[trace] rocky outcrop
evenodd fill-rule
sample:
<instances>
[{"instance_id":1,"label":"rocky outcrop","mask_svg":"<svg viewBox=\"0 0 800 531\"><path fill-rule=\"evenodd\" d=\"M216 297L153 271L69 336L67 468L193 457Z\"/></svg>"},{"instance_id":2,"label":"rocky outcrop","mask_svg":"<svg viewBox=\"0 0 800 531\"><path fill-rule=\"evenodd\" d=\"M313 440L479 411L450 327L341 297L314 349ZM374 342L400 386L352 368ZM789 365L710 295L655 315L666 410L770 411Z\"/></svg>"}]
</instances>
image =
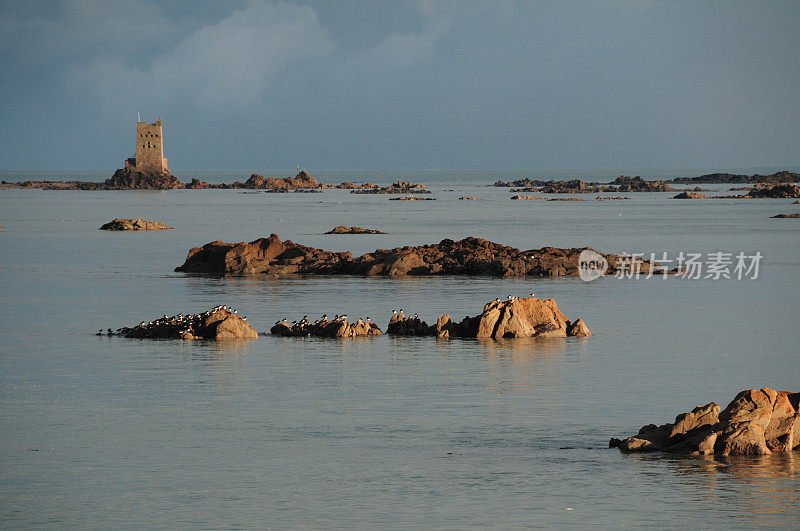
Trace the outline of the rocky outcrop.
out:
<instances>
[{"instance_id":1,"label":"rocky outcrop","mask_svg":"<svg viewBox=\"0 0 800 531\"><path fill-rule=\"evenodd\" d=\"M462 196L457 199L462 200L482 200L482 198L481 197L469 196Z\"/></svg>"},{"instance_id":2,"label":"rocky outcrop","mask_svg":"<svg viewBox=\"0 0 800 531\"><path fill-rule=\"evenodd\" d=\"M673 197L673 199L708 199L709 197L705 195L698 193L689 191L685 191Z\"/></svg>"},{"instance_id":3,"label":"rocky outcrop","mask_svg":"<svg viewBox=\"0 0 800 531\"><path fill-rule=\"evenodd\" d=\"M133 327L120 328L116 333L128 338L169 339L187 339L224 340L253 339L258 337L257 333L247 321L245 317L240 317L235 311L223 306L219 306L208 311L197 314L184 315L180 314L170 317L166 316L149 322L143 322Z\"/></svg>"},{"instance_id":4,"label":"rocky outcrop","mask_svg":"<svg viewBox=\"0 0 800 531\"><path fill-rule=\"evenodd\" d=\"M416 315L409 317L401 313L392 316L387 329L387 334L403 336L435 336L441 338L546 338L587 337L593 335L585 324L580 318L572 324L559 310L554 299L545 300L534 297L527 298L515 298L503 301L497 299L485 305L481 314L474 317L467 316L460 322L454 323L448 314L438 319L436 325L429 325Z\"/></svg>"},{"instance_id":5,"label":"rocky outcrop","mask_svg":"<svg viewBox=\"0 0 800 531\"><path fill-rule=\"evenodd\" d=\"M608 447L617 447L624 452L640 452L659 451L695 455L764 455L777 452L788 452L800 448L800 394L785 391L779 392L769 388L742 390L722 412L715 402L694 408L691 412L678 415L674 422L658 426L651 424L642 427L638 434L622 440L612 438Z\"/></svg>"},{"instance_id":6,"label":"rocky outcrop","mask_svg":"<svg viewBox=\"0 0 800 531\"><path fill-rule=\"evenodd\" d=\"M370 229L358 227L342 226L338 226L327 232L324 234L386 234L380 230L374 229Z\"/></svg>"},{"instance_id":7,"label":"rocky outcrop","mask_svg":"<svg viewBox=\"0 0 800 531\"><path fill-rule=\"evenodd\" d=\"M631 192L663 192L676 191L671 187L664 182L659 180L653 181L649 181L645 180L639 176L634 177L620 176L613 183L617 187L612 190L613 187L604 187L604 191Z\"/></svg>"},{"instance_id":8,"label":"rocky outcrop","mask_svg":"<svg viewBox=\"0 0 800 531\"><path fill-rule=\"evenodd\" d=\"M758 198L800 198L800 186L791 183L787 184L767 185L754 187L748 194L749 197Z\"/></svg>"},{"instance_id":9,"label":"rocky outcrop","mask_svg":"<svg viewBox=\"0 0 800 531\"><path fill-rule=\"evenodd\" d=\"M800 218L800 213L792 213L790 214L780 214L773 216L770 217L772 218Z\"/></svg>"},{"instance_id":10,"label":"rocky outcrop","mask_svg":"<svg viewBox=\"0 0 800 531\"><path fill-rule=\"evenodd\" d=\"M210 189L211 185L208 182L200 180L196 178L192 178L190 182L186 184L186 189Z\"/></svg>"},{"instance_id":11,"label":"rocky outcrop","mask_svg":"<svg viewBox=\"0 0 800 531\"><path fill-rule=\"evenodd\" d=\"M510 198L513 200L545 200L545 198L539 196L523 195L515 195Z\"/></svg>"},{"instance_id":12,"label":"rocky outcrop","mask_svg":"<svg viewBox=\"0 0 800 531\"><path fill-rule=\"evenodd\" d=\"M767 175L763 175L755 174L750 176L725 173L717 173L709 174L697 177L685 178L674 178L670 182L682 184L707 184L730 183L743 184L747 183L751 184L762 183L791 183L800 182L800 174L787 171L782 171Z\"/></svg>"},{"instance_id":13,"label":"rocky outcrop","mask_svg":"<svg viewBox=\"0 0 800 531\"><path fill-rule=\"evenodd\" d=\"M98 230L121 231L137 231L160 230L172 229L173 228L161 223L137 218L135 219L122 219L118 218L101 226Z\"/></svg>"},{"instance_id":14,"label":"rocky outcrop","mask_svg":"<svg viewBox=\"0 0 800 531\"><path fill-rule=\"evenodd\" d=\"M446 239L436 244L400 247L389 250L381 249L356 257L349 252L332 252L300 245L289 240L283 243L277 235L273 234L268 238L233 244L217 241L189 250L185 263L174 270L179 272L224 275L244 275L265 274L277 276L291 274L310 274L384 276L423 275L528 276L561 276L578 274L578 257L585 248L564 249L549 247L524 251L478 238L470 237L457 241ZM609 265L607 274L614 274L623 266L629 270L630 264L625 264L619 255L603 254ZM642 273L650 272L651 263L637 259L632 267Z\"/></svg>"},{"instance_id":15,"label":"rocky outcrop","mask_svg":"<svg viewBox=\"0 0 800 531\"><path fill-rule=\"evenodd\" d=\"M372 188L355 189L350 192L353 194L430 194L425 185L402 181L397 181L397 182L385 187L376 186Z\"/></svg>"},{"instance_id":16,"label":"rocky outcrop","mask_svg":"<svg viewBox=\"0 0 800 531\"><path fill-rule=\"evenodd\" d=\"M319 337L344 339L367 336L379 336L383 334L376 324L369 319L365 320L358 318L356 322L349 323L346 316L337 316L332 320L328 320L326 315L313 323L304 318L298 322L288 323L284 320L276 323L270 330L271 334L287 337Z\"/></svg>"},{"instance_id":17,"label":"rocky outcrop","mask_svg":"<svg viewBox=\"0 0 800 531\"><path fill-rule=\"evenodd\" d=\"M598 196L594 199L599 200L629 200L630 198L631 197L617 196Z\"/></svg>"},{"instance_id":18,"label":"rocky outcrop","mask_svg":"<svg viewBox=\"0 0 800 531\"><path fill-rule=\"evenodd\" d=\"M252 174L245 183L240 183L236 182L231 186L234 188L283 190L311 188L317 188L321 185L316 179L310 176L307 172L302 170L294 177L279 178L267 177L257 174Z\"/></svg>"},{"instance_id":19,"label":"rocky outcrop","mask_svg":"<svg viewBox=\"0 0 800 531\"><path fill-rule=\"evenodd\" d=\"M173 176L169 172L161 173L147 173L138 171L130 167L122 169L118 169L113 176L104 182L104 189L117 190L158 190L181 189L186 187L180 180Z\"/></svg>"}]
</instances>

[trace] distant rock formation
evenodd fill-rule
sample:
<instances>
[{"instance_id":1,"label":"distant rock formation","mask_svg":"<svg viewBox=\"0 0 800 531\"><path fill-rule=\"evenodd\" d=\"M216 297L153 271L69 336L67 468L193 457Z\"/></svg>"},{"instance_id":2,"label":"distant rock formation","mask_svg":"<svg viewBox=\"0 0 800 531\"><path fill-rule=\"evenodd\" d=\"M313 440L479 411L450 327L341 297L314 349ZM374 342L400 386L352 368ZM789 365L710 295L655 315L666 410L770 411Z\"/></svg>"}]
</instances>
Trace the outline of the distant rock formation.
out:
<instances>
[{"instance_id":1,"label":"distant rock formation","mask_svg":"<svg viewBox=\"0 0 800 531\"><path fill-rule=\"evenodd\" d=\"M457 242L446 238L439 243L413 247L401 247L389 250L382 249L354 258L350 252L333 252L301 245L288 240L283 243L277 235L273 234L268 238L233 244L217 241L190 250L183 265L176 268L177 272L223 275L247 275L264 274L276 276L294 274L359 275L372 276L436 275L517 276L561 276L578 274L578 258L583 248L562 249L549 247L524 251L471 236ZM608 269L607 274L614 274L623 264L621 257L607 253ZM649 273L651 266L649 262L637 258L632 267L642 273Z\"/></svg>"},{"instance_id":2,"label":"distant rock formation","mask_svg":"<svg viewBox=\"0 0 800 531\"><path fill-rule=\"evenodd\" d=\"M336 226L331 230L324 233L327 234L386 234L380 230L374 229L370 229L358 227L340 226Z\"/></svg>"},{"instance_id":3,"label":"distant rock formation","mask_svg":"<svg viewBox=\"0 0 800 531\"><path fill-rule=\"evenodd\" d=\"M766 185L753 187L748 194L749 197L758 198L800 198L800 186L789 183L788 184Z\"/></svg>"},{"instance_id":4,"label":"distant rock formation","mask_svg":"<svg viewBox=\"0 0 800 531\"><path fill-rule=\"evenodd\" d=\"M138 231L161 230L174 229L162 223L137 218L135 219L124 219L118 218L101 226L98 230L121 231Z\"/></svg>"},{"instance_id":5,"label":"distant rock formation","mask_svg":"<svg viewBox=\"0 0 800 531\"><path fill-rule=\"evenodd\" d=\"M482 200L482 198L481 197L469 196L462 196L457 199L462 200Z\"/></svg>"},{"instance_id":6,"label":"distant rock formation","mask_svg":"<svg viewBox=\"0 0 800 531\"><path fill-rule=\"evenodd\" d=\"M351 191L351 194L430 194L425 185L410 183L412 182L398 181L388 186L382 187L376 186L372 188L355 189Z\"/></svg>"},{"instance_id":7,"label":"distant rock formation","mask_svg":"<svg viewBox=\"0 0 800 531\"><path fill-rule=\"evenodd\" d=\"M612 183L618 186L613 190L606 189L602 191L633 192L665 192L674 191L676 190L660 180L650 181L645 180L639 176L634 177L620 176Z\"/></svg>"},{"instance_id":8,"label":"distant rock formation","mask_svg":"<svg viewBox=\"0 0 800 531\"><path fill-rule=\"evenodd\" d=\"M624 175L619 177L609 185L596 182L587 183L579 179L540 181L542 180L521 179L510 182L506 182L501 180L494 183L495 187L512 187L511 192L536 192L548 194L566 194L612 192L663 192L674 191L674 189L661 180L648 181L639 176L629 177Z\"/></svg>"},{"instance_id":9,"label":"distant rock formation","mask_svg":"<svg viewBox=\"0 0 800 531\"><path fill-rule=\"evenodd\" d=\"M452 321L449 314L438 319L435 325L429 325L417 316L409 317L403 314L393 315L387 327L387 334L402 336L433 336L444 339L455 338L523 338L527 337L542 338L587 337L593 335L581 318L572 323L560 312L554 299L544 300L533 297L501 301L497 300L487 303L480 315L473 317L468 316L458 323Z\"/></svg>"},{"instance_id":10,"label":"distant rock formation","mask_svg":"<svg viewBox=\"0 0 800 531\"><path fill-rule=\"evenodd\" d=\"M767 175L763 175L755 174L750 176L725 173L714 173L696 177L681 177L672 179L670 182L681 184L708 184L731 183L739 184L774 183L791 183L800 182L800 174L787 171L781 171Z\"/></svg>"},{"instance_id":11,"label":"distant rock formation","mask_svg":"<svg viewBox=\"0 0 800 531\"><path fill-rule=\"evenodd\" d=\"M800 213L792 213L790 214L780 214L773 216L770 217L772 218L800 218Z\"/></svg>"},{"instance_id":12,"label":"distant rock formation","mask_svg":"<svg viewBox=\"0 0 800 531\"><path fill-rule=\"evenodd\" d=\"M186 187L180 180L173 176L169 172L161 173L143 173L131 167L127 167L123 169L118 169L112 177L104 182L104 189L113 190L158 190L181 189Z\"/></svg>"},{"instance_id":13,"label":"distant rock formation","mask_svg":"<svg viewBox=\"0 0 800 531\"><path fill-rule=\"evenodd\" d=\"M395 197L388 199L391 201L435 201L439 199L435 197L423 197L405 196L403 197ZM422 193L421 191L417 193Z\"/></svg>"},{"instance_id":14,"label":"distant rock formation","mask_svg":"<svg viewBox=\"0 0 800 531\"><path fill-rule=\"evenodd\" d=\"M545 197L526 195L515 195L510 198L513 200L545 200Z\"/></svg>"},{"instance_id":15,"label":"distant rock formation","mask_svg":"<svg viewBox=\"0 0 800 531\"><path fill-rule=\"evenodd\" d=\"M622 440L612 438L608 447L617 447L624 452L640 452L661 451L671 453L698 455L763 455L800 449L800 394L786 391L778 392L769 388L742 390L722 412L717 404L713 402L677 416L674 423L658 426L651 424L642 427L638 434Z\"/></svg>"},{"instance_id":16,"label":"distant rock formation","mask_svg":"<svg viewBox=\"0 0 800 531\"><path fill-rule=\"evenodd\" d=\"M673 199L706 199L710 198L706 195L690 191L685 191L673 197Z\"/></svg>"},{"instance_id":17,"label":"distant rock formation","mask_svg":"<svg viewBox=\"0 0 800 531\"><path fill-rule=\"evenodd\" d=\"M185 315L181 314L170 317L165 316L150 322L144 322L132 327L120 328L117 332L127 338L169 339L187 339L224 340L253 339L258 337L257 333L247 322L245 318L224 307L216 307L211 310L198 314Z\"/></svg>"},{"instance_id":18,"label":"distant rock formation","mask_svg":"<svg viewBox=\"0 0 800 531\"><path fill-rule=\"evenodd\" d=\"M271 334L287 337L319 337L345 339L368 336L379 336L383 334L376 324L370 320L365 321L359 317L355 323L348 322L346 317L329 320L325 317L312 323L305 318L298 322L289 323L282 321L275 324L270 330Z\"/></svg>"}]
</instances>

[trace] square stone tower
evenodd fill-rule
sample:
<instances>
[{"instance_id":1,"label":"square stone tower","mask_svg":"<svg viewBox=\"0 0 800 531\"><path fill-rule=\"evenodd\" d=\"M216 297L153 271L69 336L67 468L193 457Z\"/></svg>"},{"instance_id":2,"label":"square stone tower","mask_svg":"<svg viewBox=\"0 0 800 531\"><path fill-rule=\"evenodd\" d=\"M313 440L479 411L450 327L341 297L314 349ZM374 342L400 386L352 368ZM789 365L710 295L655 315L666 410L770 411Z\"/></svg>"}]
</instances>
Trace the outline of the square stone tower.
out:
<instances>
[{"instance_id":1,"label":"square stone tower","mask_svg":"<svg viewBox=\"0 0 800 531\"><path fill-rule=\"evenodd\" d=\"M143 173L169 173L167 160L163 155L163 136L161 119L159 118L155 123L137 122L137 132L135 158L126 160L125 167L133 169Z\"/></svg>"}]
</instances>

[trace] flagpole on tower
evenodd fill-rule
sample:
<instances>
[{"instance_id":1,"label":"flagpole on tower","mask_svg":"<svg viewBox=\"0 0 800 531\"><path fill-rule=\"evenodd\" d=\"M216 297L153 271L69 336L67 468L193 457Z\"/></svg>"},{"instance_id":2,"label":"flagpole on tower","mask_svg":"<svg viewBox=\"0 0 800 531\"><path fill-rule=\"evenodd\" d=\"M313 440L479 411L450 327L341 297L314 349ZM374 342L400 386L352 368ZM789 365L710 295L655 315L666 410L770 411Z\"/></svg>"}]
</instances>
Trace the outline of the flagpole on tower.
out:
<instances>
[{"instance_id":1,"label":"flagpole on tower","mask_svg":"<svg viewBox=\"0 0 800 531\"><path fill-rule=\"evenodd\" d=\"M140 112L137 111L137 122L141 122L140 116Z\"/></svg>"}]
</instances>

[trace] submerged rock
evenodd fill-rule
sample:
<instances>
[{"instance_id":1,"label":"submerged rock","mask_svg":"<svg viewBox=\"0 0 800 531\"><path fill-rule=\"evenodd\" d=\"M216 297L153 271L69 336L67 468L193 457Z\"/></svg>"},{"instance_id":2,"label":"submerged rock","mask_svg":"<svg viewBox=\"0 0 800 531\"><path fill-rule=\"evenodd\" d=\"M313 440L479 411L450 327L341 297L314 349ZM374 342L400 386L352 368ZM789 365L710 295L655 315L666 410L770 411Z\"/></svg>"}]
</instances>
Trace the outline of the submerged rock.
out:
<instances>
[{"instance_id":1,"label":"submerged rock","mask_svg":"<svg viewBox=\"0 0 800 531\"><path fill-rule=\"evenodd\" d=\"M405 336L435 336L441 338L491 338L495 339L532 337L539 338L587 337L592 335L585 323L580 319L571 324L558 309L554 299L544 300L533 297L500 301L499 299L486 304L481 314L474 317L467 316L460 322L454 323L448 314L438 319L435 325L429 325L417 316L409 317L402 314L393 315L387 328L387 334Z\"/></svg>"},{"instance_id":2,"label":"submerged rock","mask_svg":"<svg viewBox=\"0 0 800 531\"><path fill-rule=\"evenodd\" d=\"M240 339L253 339L258 337L257 333L244 317L240 317L236 312L224 307L216 307L211 310L197 314L184 315L180 314L170 317L166 316L149 322L143 322L136 326L120 328L117 333L128 338L173 339L235 340Z\"/></svg>"},{"instance_id":3,"label":"submerged rock","mask_svg":"<svg viewBox=\"0 0 800 531\"><path fill-rule=\"evenodd\" d=\"M800 448L800 394L786 391L778 392L769 388L744 390L723 410L714 402L694 408L691 412L678 415L674 422L658 426L651 424L642 427L637 434L622 440L613 437L609 443L609 447L617 447L624 452L640 452L659 451L695 455L764 455L776 452L788 452Z\"/></svg>"},{"instance_id":4,"label":"submerged rock","mask_svg":"<svg viewBox=\"0 0 800 531\"><path fill-rule=\"evenodd\" d=\"M338 226L324 234L386 234L380 230L374 229L370 229L358 227Z\"/></svg>"},{"instance_id":5,"label":"submerged rock","mask_svg":"<svg viewBox=\"0 0 800 531\"><path fill-rule=\"evenodd\" d=\"M118 218L101 226L98 230L121 231L137 231L160 230L174 229L162 223L140 219L141 218L131 219L124 219Z\"/></svg>"},{"instance_id":6,"label":"submerged rock","mask_svg":"<svg viewBox=\"0 0 800 531\"><path fill-rule=\"evenodd\" d=\"M400 247L389 250L381 249L356 257L349 252L335 252L304 246L288 240L284 243L276 234L267 238L233 244L217 241L190 250L184 263L174 270L179 272L227 275L243 275L266 274L276 276L292 274L360 275L365 276L440 275L513 276L553 276L578 275L578 259L584 248L563 249L551 247L524 251L478 238L470 237L457 241L446 239L436 244ZM614 274L623 266L630 270L632 266L616 254L603 255L609 265L606 274ZM650 270L651 263L638 258L634 261L633 268L645 274Z\"/></svg>"}]
</instances>

